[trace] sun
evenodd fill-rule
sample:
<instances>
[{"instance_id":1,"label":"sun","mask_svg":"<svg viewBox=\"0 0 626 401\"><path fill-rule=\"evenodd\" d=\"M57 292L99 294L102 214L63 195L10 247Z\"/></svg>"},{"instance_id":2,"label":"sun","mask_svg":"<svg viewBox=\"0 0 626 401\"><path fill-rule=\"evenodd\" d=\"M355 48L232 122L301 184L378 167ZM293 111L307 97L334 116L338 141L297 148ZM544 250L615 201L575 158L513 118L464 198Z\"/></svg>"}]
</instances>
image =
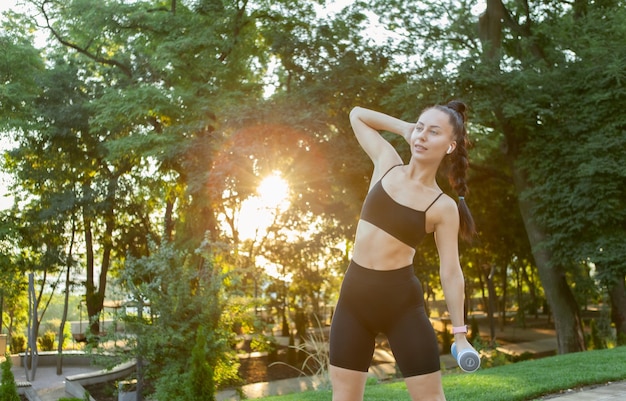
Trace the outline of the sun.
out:
<instances>
[{"instance_id":1,"label":"sun","mask_svg":"<svg viewBox=\"0 0 626 401\"><path fill-rule=\"evenodd\" d=\"M256 191L257 195L249 197L241 203L241 208L239 212L238 225L239 237L242 239L253 239L263 235L267 232L268 227L275 222L277 216L289 208L290 204L289 197L290 188L288 182L281 176L279 172L274 172L262 179Z\"/></svg>"},{"instance_id":2,"label":"sun","mask_svg":"<svg viewBox=\"0 0 626 401\"><path fill-rule=\"evenodd\" d=\"M281 208L287 200L289 195L289 186L286 180L281 177L280 173L275 172L264 178L260 183L257 189L259 199L262 204L269 208Z\"/></svg>"}]
</instances>

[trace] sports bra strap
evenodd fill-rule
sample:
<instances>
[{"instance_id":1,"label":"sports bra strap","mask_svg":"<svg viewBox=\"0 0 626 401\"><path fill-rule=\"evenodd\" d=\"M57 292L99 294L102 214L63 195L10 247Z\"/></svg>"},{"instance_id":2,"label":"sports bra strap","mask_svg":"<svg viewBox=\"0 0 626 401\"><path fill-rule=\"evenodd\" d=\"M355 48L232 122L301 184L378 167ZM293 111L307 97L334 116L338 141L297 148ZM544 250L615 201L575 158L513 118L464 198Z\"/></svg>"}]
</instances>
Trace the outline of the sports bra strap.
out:
<instances>
[{"instance_id":1,"label":"sports bra strap","mask_svg":"<svg viewBox=\"0 0 626 401\"><path fill-rule=\"evenodd\" d=\"M443 192L441 192L435 199L424 211L425 214L430 208L443 194Z\"/></svg>"},{"instance_id":2,"label":"sports bra strap","mask_svg":"<svg viewBox=\"0 0 626 401\"><path fill-rule=\"evenodd\" d=\"M404 165L403 164L400 164L392 166L389 170L386 171L380 179L379 181L383 181L381 180L394 168L400 166Z\"/></svg>"}]
</instances>

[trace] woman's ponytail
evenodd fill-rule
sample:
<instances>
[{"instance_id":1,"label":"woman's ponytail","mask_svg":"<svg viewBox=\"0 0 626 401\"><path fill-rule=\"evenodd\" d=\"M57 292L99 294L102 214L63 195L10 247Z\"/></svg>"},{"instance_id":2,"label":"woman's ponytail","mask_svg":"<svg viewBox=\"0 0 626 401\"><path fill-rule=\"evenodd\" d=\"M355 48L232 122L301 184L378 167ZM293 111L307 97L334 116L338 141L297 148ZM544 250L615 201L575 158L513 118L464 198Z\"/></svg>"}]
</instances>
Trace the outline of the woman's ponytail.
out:
<instances>
[{"instance_id":1,"label":"woman's ponytail","mask_svg":"<svg viewBox=\"0 0 626 401\"><path fill-rule=\"evenodd\" d=\"M466 174L469 167L468 150L470 144L467 133L466 124L467 117L466 112L467 107L463 102L457 101L452 101L447 104L435 106L435 108L444 112L450 116L450 121L453 126L456 143L456 149L448 156L450 167L448 173L448 178L451 186L458 193L458 206L460 221L460 237L469 242L475 236L476 232L475 224L472 215L466 202L465 197L469 192L466 180Z\"/></svg>"}]
</instances>

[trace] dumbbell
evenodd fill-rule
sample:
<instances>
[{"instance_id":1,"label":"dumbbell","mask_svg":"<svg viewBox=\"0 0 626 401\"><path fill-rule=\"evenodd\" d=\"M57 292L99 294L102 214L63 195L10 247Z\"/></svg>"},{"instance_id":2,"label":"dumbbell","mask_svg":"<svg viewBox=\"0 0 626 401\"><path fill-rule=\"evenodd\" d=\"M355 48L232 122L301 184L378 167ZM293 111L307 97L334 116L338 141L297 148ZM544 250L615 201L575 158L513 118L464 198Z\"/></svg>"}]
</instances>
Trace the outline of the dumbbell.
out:
<instances>
[{"instance_id":1,"label":"dumbbell","mask_svg":"<svg viewBox=\"0 0 626 401\"><path fill-rule=\"evenodd\" d=\"M480 357L478 353L474 349L470 348L462 350L461 352L457 354L456 343L453 343L451 347L451 352L452 356L456 359L457 363L462 370L466 372L470 373L474 372L479 369L480 365Z\"/></svg>"}]
</instances>

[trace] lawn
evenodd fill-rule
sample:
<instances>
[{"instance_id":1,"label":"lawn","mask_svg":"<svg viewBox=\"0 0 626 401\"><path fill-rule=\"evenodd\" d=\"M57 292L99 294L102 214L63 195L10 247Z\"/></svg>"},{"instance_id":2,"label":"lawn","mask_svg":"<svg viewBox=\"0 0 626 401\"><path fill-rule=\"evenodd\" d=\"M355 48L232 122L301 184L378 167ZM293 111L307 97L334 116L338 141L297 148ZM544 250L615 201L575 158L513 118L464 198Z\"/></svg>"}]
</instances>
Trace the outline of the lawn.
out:
<instances>
[{"instance_id":1,"label":"lawn","mask_svg":"<svg viewBox=\"0 0 626 401\"><path fill-rule=\"evenodd\" d=\"M492 401L521 401L532 400L547 394L557 393L563 390L589 385L605 383L611 381L626 380L626 346L616 348L555 356L536 360L532 360L481 370L472 374L457 373L444 375L443 383L447 401L465 401L469 400ZM404 383L400 381L387 384L371 384L366 387L365 401L410 401ZM319 390L288 395L262 398L261 401L327 401L331 399L331 390Z\"/></svg>"}]
</instances>

